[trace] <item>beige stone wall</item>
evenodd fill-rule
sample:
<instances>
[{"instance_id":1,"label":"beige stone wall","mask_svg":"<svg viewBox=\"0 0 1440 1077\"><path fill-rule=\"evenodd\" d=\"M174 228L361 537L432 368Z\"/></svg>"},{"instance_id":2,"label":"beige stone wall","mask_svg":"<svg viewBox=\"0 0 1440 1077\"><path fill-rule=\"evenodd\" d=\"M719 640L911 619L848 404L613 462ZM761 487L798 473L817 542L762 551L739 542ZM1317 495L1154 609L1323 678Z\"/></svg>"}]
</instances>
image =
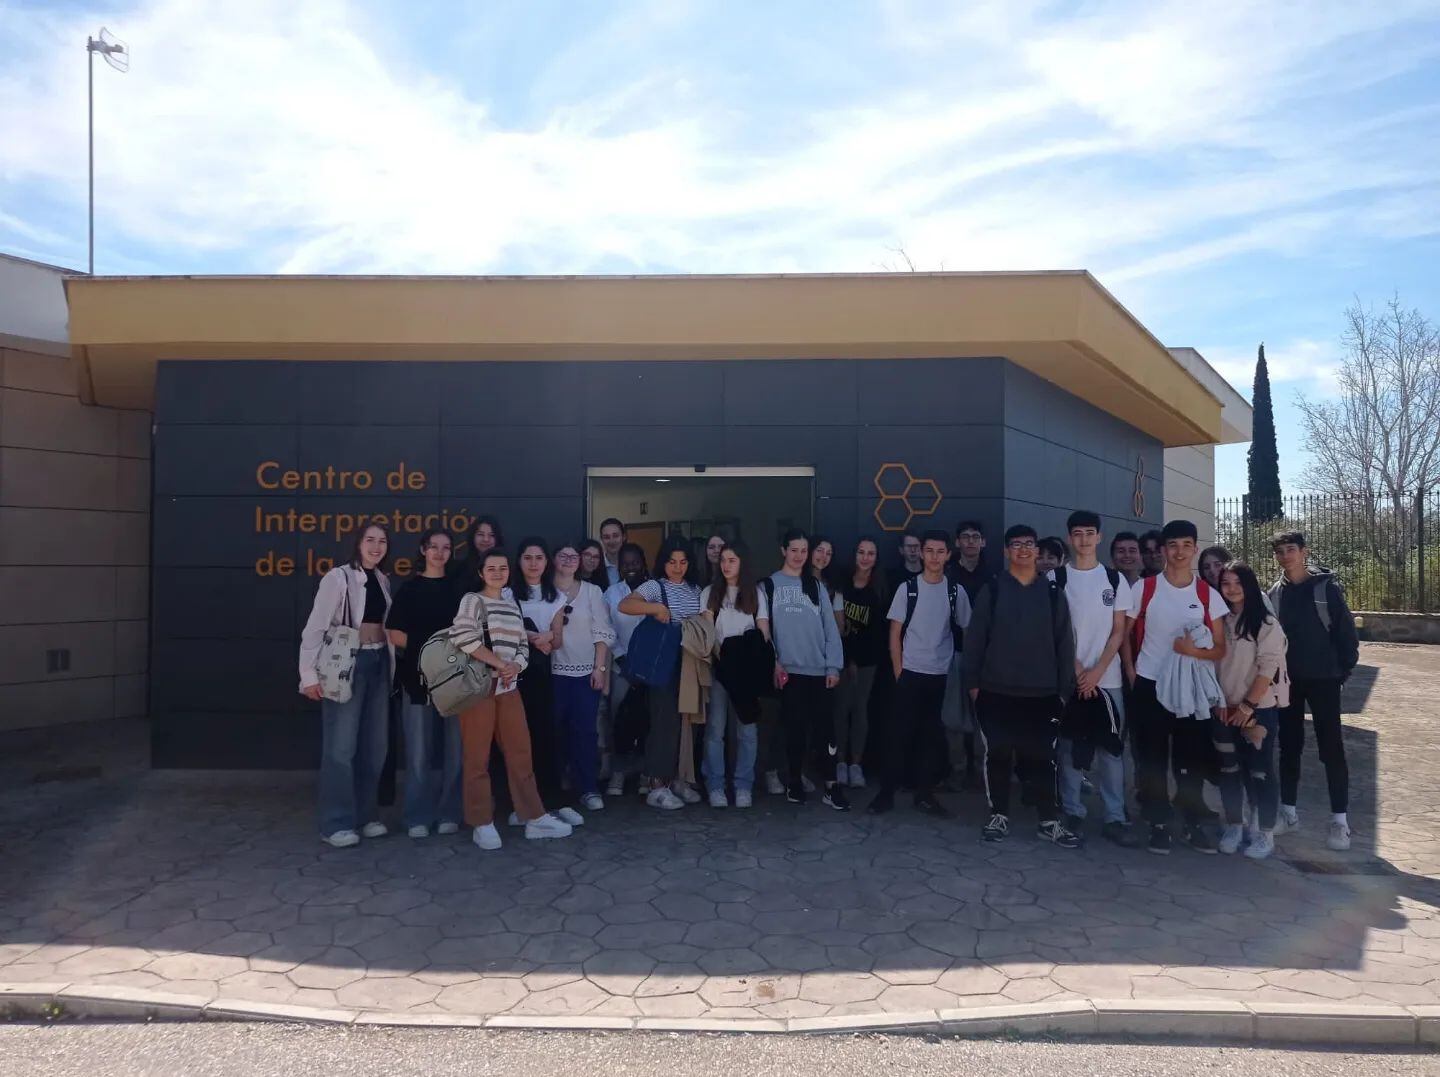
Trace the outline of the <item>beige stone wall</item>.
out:
<instances>
[{"instance_id":1,"label":"beige stone wall","mask_svg":"<svg viewBox=\"0 0 1440 1077\"><path fill-rule=\"evenodd\" d=\"M85 406L78 401L72 360L59 356L0 348L0 730L145 714L148 654L150 459L150 415L144 412ZM69 670L47 673L47 652L69 649Z\"/></svg>"}]
</instances>

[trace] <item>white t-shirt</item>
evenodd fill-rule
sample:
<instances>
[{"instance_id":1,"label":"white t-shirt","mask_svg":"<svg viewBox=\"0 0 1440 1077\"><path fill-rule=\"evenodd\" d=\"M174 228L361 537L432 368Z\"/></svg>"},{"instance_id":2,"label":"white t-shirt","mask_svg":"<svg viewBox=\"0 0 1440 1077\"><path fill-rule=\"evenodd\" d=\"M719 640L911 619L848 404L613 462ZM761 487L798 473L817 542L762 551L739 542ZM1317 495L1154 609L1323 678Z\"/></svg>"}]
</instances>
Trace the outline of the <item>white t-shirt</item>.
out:
<instances>
[{"instance_id":1,"label":"white t-shirt","mask_svg":"<svg viewBox=\"0 0 1440 1077\"><path fill-rule=\"evenodd\" d=\"M1186 587L1178 588L1170 584L1163 573L1155 577L1155 592L1145 612L1145 633L1141 651L1136 664L1137 675L1152 680L1157 679L1167 656L1173 652L1173 643L1189 626L1205 621L1197 589L1198 575ZM1216 624L1229 612L1228 606L1217 590L1211 587L1209 603L1211 621ZM1144 584L1143 579L1133 588L1132 619L1139 616Z\"/></svg>"},{"instance_id":2,"label":"white t-shirt","mask_svg":"<svg viewBox=\"0 0 1440 1077\"><path fill-rule=\"evenodd\" d=\"M753 616L739 611L735 609L735 587L729 586L716 621L717 642L741 635L748 630L755 628L757 619L769 620L768 602L764 591L757 586L757 614ZM709 608L712 587L708 586L701 590L700 601L702 610Z\"/></svg>"},{"instance_id":3,"label":"white t-shirt","mask_svg":"<svg viewBox=\"0 0 1440 1077\"><path fill-rule=\"evenodd\" d=\"M929 583L921 576L916 576L917 601L914 613L902 639L902 669L921 674L947 675L954 653L954 642L950 623L949 590L952 585L944 577L939 583ZM964 588L956 584L954 625L963 629L968 625L971 614L970 602ZM903 624L908 606L908 585L902 585L896 591L887 616L888 620Z\"/></svg>"},{"instance_id":4,"label":"white t-shirt","mask_svg":"<svg viewBox=\"0 0 1440 1077\"><path fill-rule=\"evenodd\" d=\"M557 594L556 598L548 601L541 597L539 587L533 593L534 597L518 601L523 617L531 621L537 634L543 634L551 630L556 613L566 605L568 600L564 594Z\"/></svg>"},{"instance_id":5,"label":"white t-shirt","mask_svg":"<svg viewBox=\"0 0 1440 1077\"><path fill-rule=\"evenodd\" d=\"M1123 575L1117 573L1118 587L1112 588L1104 565L1083 571L1072 565L1066 567L1066 597L1069 607L1076 646L1076 658L1083 668L1089 668L1102 656L1113 627L1113 617L1116 611L1128 614L1138 600L1138 592L1133 592ZM1100 688L1122 688L1121 663L1117 653L1105 670L1099 683Z\"/></svg>"}]
</instances>

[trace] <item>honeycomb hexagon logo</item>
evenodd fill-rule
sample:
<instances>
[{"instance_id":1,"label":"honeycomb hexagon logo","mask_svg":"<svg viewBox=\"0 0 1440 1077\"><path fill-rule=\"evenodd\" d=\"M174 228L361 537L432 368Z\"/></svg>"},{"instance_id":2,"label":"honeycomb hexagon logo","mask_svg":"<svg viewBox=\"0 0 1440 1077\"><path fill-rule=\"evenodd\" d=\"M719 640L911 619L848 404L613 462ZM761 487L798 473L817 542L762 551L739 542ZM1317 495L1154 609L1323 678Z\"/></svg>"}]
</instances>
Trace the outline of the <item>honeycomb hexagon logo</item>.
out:
<instances>
[{"instance_id":1,"label":"honeycomb hexagon logo","mask_svg":"<svg viewBox=\"0 0 1440 1077\"><path fill-rule=\"evenodd\" d=\"M943 498L935 480L927 478L915 478L904 463L886 463L879 468L874 477L874 484L880 496L874 511L874 517L883 531L892 532L905 530L915 517L934 515Z\"/></svg>"}]
</instances>

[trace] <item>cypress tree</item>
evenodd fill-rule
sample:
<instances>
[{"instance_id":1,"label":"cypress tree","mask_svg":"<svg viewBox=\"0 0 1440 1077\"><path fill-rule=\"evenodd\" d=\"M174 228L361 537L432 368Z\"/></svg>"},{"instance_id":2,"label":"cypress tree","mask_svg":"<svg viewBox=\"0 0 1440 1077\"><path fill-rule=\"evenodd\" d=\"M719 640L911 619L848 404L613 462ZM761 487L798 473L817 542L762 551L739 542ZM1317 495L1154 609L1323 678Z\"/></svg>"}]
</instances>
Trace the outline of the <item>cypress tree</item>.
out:
<instances>
[{"instance_id":1,"label":"cypress tree","mask_svg":"<svg viewBox=\"0 0 1440 1077\"><path fill-rule=\"evenodd\" d=\"M1281 490L1278 469L1278 450L1274 423L1273 404L1263 342L1259 347L1252 394L1253 423L1252 440L1247 456L1248 475L1249 511L1252 521L1262 522L1274 519L1282 514Z\"/></svg>"}]
</instances>

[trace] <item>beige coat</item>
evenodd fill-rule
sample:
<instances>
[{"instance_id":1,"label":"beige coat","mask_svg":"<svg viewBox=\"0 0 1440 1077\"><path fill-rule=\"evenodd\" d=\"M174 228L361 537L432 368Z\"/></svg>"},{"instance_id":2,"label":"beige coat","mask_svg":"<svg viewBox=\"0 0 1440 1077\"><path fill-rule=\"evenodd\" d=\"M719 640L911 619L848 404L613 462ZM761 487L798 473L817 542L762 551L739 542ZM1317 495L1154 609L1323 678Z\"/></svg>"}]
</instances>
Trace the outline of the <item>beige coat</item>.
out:
<instances>
[{"instance_id":1,"label":"beige coat","mask_svg":"<svg viewBox=\"0 0 1440 1077\"><path fill-rule=\"evenodd\" d=\"M688 618L682 622L681 661L678 691L678 710L683 719L692 724L705 724L707 714L709 694L712 682L711 656L716 644L716 630L713 622L707 617L701 615Z\"/></svg>"},{"instance_id":2,"label":"beige coat","mask_svg":"<svg viewBox=\"0 0 1440 1077\"><path fill-rule=\"evenodd\" d=\"M1286 658L1287 639L1277 619L1271 614L1259 632L1257 641L1240 638L1236 632L1236 619L1233 613L1223 618L1227 653L1219 664L1218 677L1227 706L1235 706L1245 699L1253 681L1262 674L1271 681L1256 709L1273 707L1282 708L1288 705L1290 697Z\"/></svg>"}]
</instances>

